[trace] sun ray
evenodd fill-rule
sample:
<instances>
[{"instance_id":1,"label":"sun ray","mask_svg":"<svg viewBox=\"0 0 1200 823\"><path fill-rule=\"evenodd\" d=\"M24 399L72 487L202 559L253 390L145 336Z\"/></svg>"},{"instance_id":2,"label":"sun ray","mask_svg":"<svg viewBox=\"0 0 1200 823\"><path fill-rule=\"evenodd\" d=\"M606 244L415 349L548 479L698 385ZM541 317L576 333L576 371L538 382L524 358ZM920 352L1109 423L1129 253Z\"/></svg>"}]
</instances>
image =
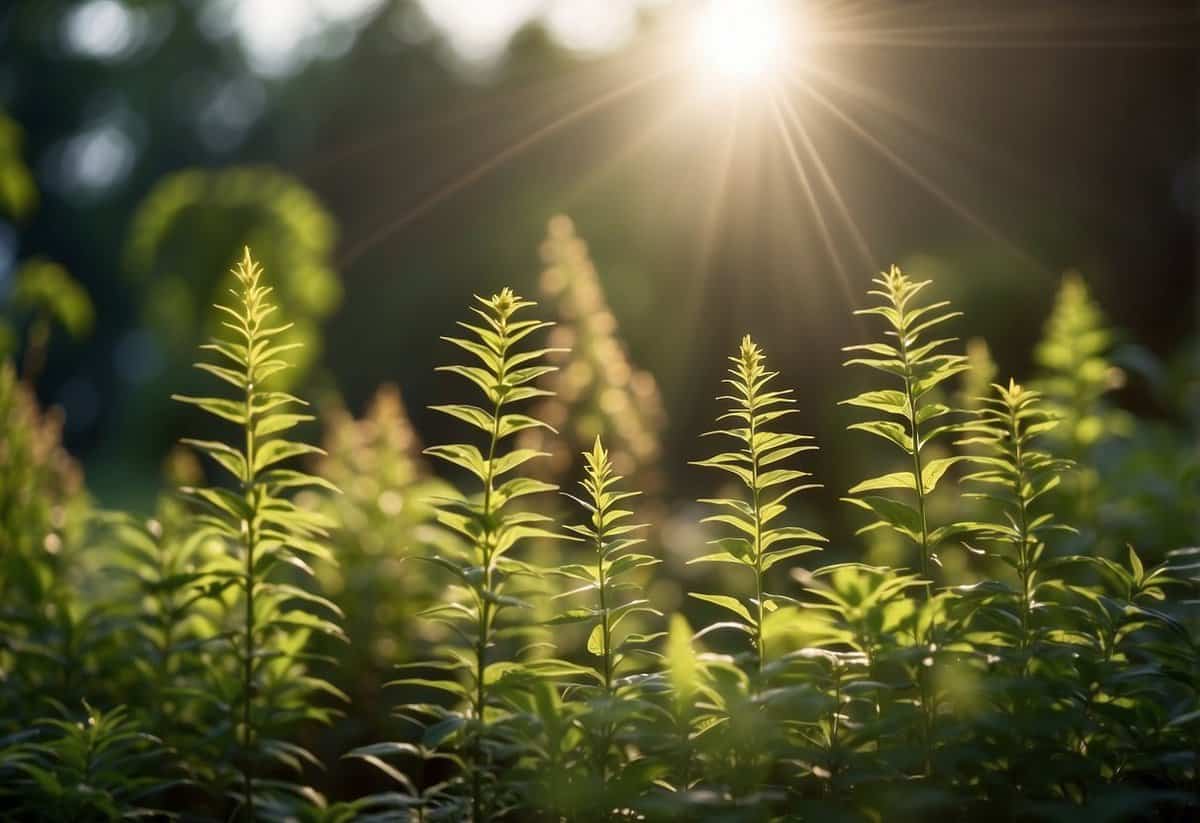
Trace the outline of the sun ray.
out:
<instances>
[{"instance_id":1,"label":"sun ray","mask_svg":"<svg viewBox=\"0 0 1200 823\"><path fill-rule=\"evenodd\" d=\"M842 260L841 255L828 227L821 207L817 200L806 170L784 120L776 94L772 94L771 107L777 127L793 168L796 172L814 216L825 247L836 269L848 301L853 293L848 272Z\"/></svg>"},{"instance_id":2,"label":"sun ray","mask_svg":"<svg viewBox=\"0 0 1200 823\"><path fill-rule=\"evenodd\" d=\"M467 130L493 126L511 117L512 112L523 112L533 107L560 106L574 101L582 91L578 88L594 73L594 66L582 65L547 76L540 76L518 89L510 89L502 93L471 96L464 100L454 102L450 108L438 110L436 116L414 120L409 116L404 117L403 122L375 127L367 136L322 151L302 163L304 176L343 173L349 162L376 152L394 150L398 144L407 139L429 138L441 130L454 128Z\"/></svg>"},{"instance_id":3,"label":"sun ray","mask_svg":"<svg viewBox=\"0 0 1200 823\"><path fill-rule=\"evenodd\" d=\"M832 114L854 134L874 149L903 173L912 179L954 213L1008 250L1021 260L1044 274L1049 274L1049 269L1039 260L946 191L942 186L902 157L824 95L810 86L804 86L804 91L815 101Z\"/></svg>"},{"instance_id":4,"label":"sun ray","mask_svg":"<svg viewBox=\"0 0 1200 823\"><path fill-rule=\"evenodd\" d=\"M874 271L880 265L880 261L853 217L838 187L810 136L794 106L787 96L780 94L779 99L788 118L798 133L837 209L851 235L857 250L870 270Z\"/></svg>"},{"instance_id":5,"label":"sun ray","mask_svg":"<svg viewBox=\"0 0 1200 823\"><path fill-rule=\"evenodd\" d=\"M629 160L676 124L679 117L686 112L693 101L681 98L650 120L648 124L626 140L622 145L610 158L588 170L564 196L564 200L569 203L582 196L587 190L598 184L618 167Z\"/></svg>"},{"instance_id":6,"label":"sun ray","mask_svg":"<svg viewBox=\"0 0 1200 823\"><path fill-rule=\"evenodd\" d=\"M347 250L339 262L340 267L348 268L365 253L413 221L424 215L442 202L480 180L527 150L584 118L608 107L663 76L668 70L664 69L637 78L605 93L596 98L573 109L507 146L426 197L417 204L379 226Z\"/></svg>"},{"instance_id":7,"label":"sun ray","mask_svg":"<svg viewBox=\"0 0 1200 823\"><path fill-rule=\"evenodd\" d=\"M1162 12L1156 14L1124 15L1095 13L1086 18L1073 18L1069 35L1064 36L1059 22L1046 13L1015 18L1008 16L979 20L973 11L972 19L961 22L933 24L917 22L896 26L878 25L883 19L901 12L909 21L920 17L920 9L910 6L898 6L888 12L840 17L830 15L821 39L826 43L904 48L956 49L967 48L1006 49L1050 48L1101 49L1194 48L1195 14Z\"/></svg>"},{"instance_id":8,"label":"sun ray","mask_svg":"<svg viewBox=\"0 0 1200 823\"><path fill-rule=\"evenodd\" d=\"M697 273L698 281L695 288L684 291L681 313L684 328L689 337L700 330L701 302L712 275L712 262L725 209L739 135L740 118L734 116L725 120L723 138L718 158L713 167L711 195L706 198L707 208L702 217L701 228L691 268ZM677 394L691 391L691 383L684 378L688 370L683 367L690 354L683 346L669 348L676 356L676 361L663 371L664 387Z\"/></svg>"}]
</instances>

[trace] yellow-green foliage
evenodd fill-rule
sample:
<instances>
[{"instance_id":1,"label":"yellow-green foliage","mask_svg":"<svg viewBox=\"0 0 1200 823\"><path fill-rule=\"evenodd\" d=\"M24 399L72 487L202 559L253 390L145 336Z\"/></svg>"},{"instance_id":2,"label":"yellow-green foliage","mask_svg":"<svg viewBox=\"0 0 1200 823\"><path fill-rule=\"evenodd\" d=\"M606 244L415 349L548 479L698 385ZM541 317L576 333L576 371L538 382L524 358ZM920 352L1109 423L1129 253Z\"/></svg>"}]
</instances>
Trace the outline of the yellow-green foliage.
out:
<instances>
[{"instance_id":1,"label":"yellow-green foliage","mask_svg":"<svg viewBox=\"0 0 1200 823\"><path fill-rule=\"evenodd\" d=\"M142 309L146 324L160 337L175 364L187 356L196 338L215 333L220 327L209 306L238 284L232 274L225 274L227 262L245 246L253 247L259 261L274 275L275 300L292 324L282 340L304 345L291 351L292 368L276 380L293 383L301 378L320 354L319 322L337 307L342 286L331 265L337 233L332 219L309 189L284 173L266 167L235 167L218 170L190 169L165 176L140 204L132 220L125 261L131 278L143 291ZM197 235L206 238L203 244L192 242Z\"/></svg>"},{"instance_id":2,"label":"yellow-green foliage","mask_svg":"<svg viewBox=\"0 0 1200 823\"><path fill-rule=\"evenodd\" d=\"M850 488L847 501L871 513L875 519L860 532L885 526L917 545L920 576L931 581L939 544L958 530L952 523L938 528L929 523L927 501L949 469L962 458L958 455L932 459L924 452L939 437L955 429L953 408L932 398L933 389L967 369L966 357L941 351L956 338L928 338L929 333L960 313L947 311L948 301L920 304L917 296L931 281L914 282L895 266L872 281L879 287L869 292L880 304L854 313L880 317L884 320L887 341L849 346L845 350L861 354L847 361L846 365L863 365L888 375L889 383L900 383L900 389L872 390L842 402L883 414L887 417L851 425L849 429L871 433L899 448L907 460L904 469L872 477Z\"/></svg>"},{"instance_id":3,"label":"yellow-green foliage","mask_svg":"<svg viewBox=\"0 0 1200 823\"><path fill-rule=\"evenodd\" d=\"M965 410L973 411L979 409L983 399L989 392L997 377L998 369L987 343L983 338L970 338L966 344L966 359L967 369L963 374L962 387L958 401L959 406Z\"/></svg>"},{"instance_id":4,"label":"yellow-green foliage","mask_svg":"<svg viewBox=\"0 0 1200 823\"><path fill-rule=\"evenodd\" d=\"M299 719L329 720L330 712L313 699L319 691L337 691L305 671L304 648L311 632L342 636L339 626L306 607L341 615L338 606L293 582L284 570L297 569L311 575L310 560L333 562L326 538L329 518L297 507L290 497L294 489L317 486L335 490L328 481L285 466L289 460L322 450L282 435L313 417L295 410L305 405L297 396L270 389L273 377L291 367L287 355L300 344L281 341L290 324L281 322L261 268L247 249L234 269L233 305L218 304L227 333L202 347L212 358L195 365L231 388L230 397L173 397L236 427L236 435L227 441L183 441L210 457L236 486L187 487L184 491L201 508L194 525L206 535L221 539L229 549L225 561L207 571L237 593L226 627L234 633L233 669L216 669L213 686L230 712L221 726L236 745L241 779L237 795L246 815L253 820L258 802L274 803L272 785L258 778L265 765L300 770L315 757L283 737Z\"/></svg>"},{"instance_id":5,"label":"yellow-green foliage","mask_svg":"<svg viewBox=\"0 0 1200 823\"><path fill-rule=\"evenodd\" d=\"M734 439L735 449L695 463L733 475L745 489L744 498L714 498L701 501L719 509L703 521L721 526L730 534L711 542L720 550L689 561L695 563L717 563L741 565L751 574L754 594L749 600L729 595L692 593L692 597L720 606L733 614L737 620L718 623L708 627L736 630L751 637L754 659L753 670L761 674L767 662L765 625L767 616L788 601L765 590L766 574L778 562L819 550L815 544L826 539L809 529L783 524L789 497L818 485L807 481L811 473L785 467L786 460L817 447L808 443L809 436L776 431L775 421L795 411L791 390L768 387L779 374L766 368L763 352L747 335L742 339L738 354L729 358L733 365L725 382L732 393L721 398L731 406L716 422L724 427L707 434Z\"/></svg>"},{"instance_id":6,"label":"yellow-green foliage","mask_svg":"<svg viewBox=\"0 0 1200 823\"><path fill-rule=\"evenodd\" d=\"M38 602L50 589L62 584L71 562L70 551L78 545L88 505L81 469L61 445L62 418L57 411L42 413L30 388L18 379L15 368L8 362L0 363L0 515L4 523L0 535L0 559L4 570L0 577L0 596L6 604L16 601Z\"/></svg>"},{"instance_id":7,"label":"yellow-green foliage","mask_svg":"<svg viewBox=\"0 0 1200 823\"><path fill-rule=\"evenodd\" d=\"M0 111L0 212L18 220L23 219L35 209L38 201L38 194L33 175L24 163L22 146L23 142L23 135L19 125Z\"/></svg>"},{"instance_id":8,"label":"yellow-green foliage","mask_svg":"<svg viewBox=\"0 0 1200 823\"><path fill-rule=\"evenodd\" d=\"M1045 397L1048 410L1063 420L1058 436L1068 443L1071 456L1078 458L1104 437L1122 433L1128 427L1125 417L1109 408L1101 401L1105 395L1123 384L1125 375L1107 359L1115 338L1101 309L1092 297L1082 276L1074 271L1064 276L1051 314L1045 326L1043 339L1035 349L1034 359L1042 374L1037 385Z\"/></svg>"},{"instance_id":9,"label":"yellow-green foliage","mask_svg":"<svg viewBox=\"0 0 1200 823\"><path fill-rule=\"evenodd\" d=\"M313 421L299 398L279 388L296 350L259 265L246 252L231 274L233 300L212 310L219 333L197 366L224 393L178 397L228 436L188 444L213 461L211 482L185 460L171 461L186 496L161 500L154 519L105 512L85 541L76 536L87 499L77 470L11 365L0 370L0 814L23 820L111 820L170 812L190 820L439 821L1093 820L1193 820L1200 782L1200 648L1195 619L1200 549L1171 543L1156 565L1139 548L1097 557L1111 538L1074 529L1085 519L1058 492L1078 477L1063 453L1077 451L1100 467L1114 440L1078 434L1107 413L1108 335L1082 288L1068 283L1041 354L1053 393L986 381L995 370L976 343L965 359L934 333L956 315L895 267L877 277L869 315L883 320L883 339L850 348L885 383L846 402L874 417L851 425L896 446L895 461L849 491L853 504L872 515L865 530L915 547L912 570L864 563L861 540L827 543L793 516L810 474L792 466L814 446L782 425L806 395L784 388L749 335L734 356L716 432L725 449L698 463L726 481L690 547L707 579L688 610L664 621L650 572L664 553L612 451L593 430L592 400L559 408L574 436L591 431L590 448L558 472L583 478L570 515L554 516L536 468L560 437L544 417L557 352L550 325L509 289L476 301L444 372L461 379L476 400L436 406L468 435L424 450L449 476L438 481L424 465L397 391L384 390L361 421L335 410L326 433L327 455L295 435ZM593 353L562 363L628 366L595 330L570 335ZM591 272L580 243L558 222L559 263ZM327 733L337 682L353 693L352 720ZM939 551L958 546L989 559L971 570L937 564ZM1111 481L1089 487L1099 512L1113 508ZM390 739L348 748L381 737L383 702L397 703ZM596 304L567 289L582 329ZM548 597L544 578L567 579L569 591ZM288 466L303 457L337 483ZM561 547L563 563L537 564L549 545ZM351 650L337 621L342 606L349 612ZM353 798L375 776L389 788ZM394 661L400 674L382 690L383 668ZM1167 493L1182 512L1187 490ZM590 387L620 388L611 374ZM309 767L341 764L325 778Z\"/></svg>"},{"instance_id":10,"label":"yellow-green foliage","mask_svg":"<svg viewBox=\"0 0 1200 823\"><path fill-rule=\"evenodd\" d=\"M53 323L62 326L72 338L79 339L90 333L94 320L94 309L86 291L60 264L36 256L20 263L12 276L13 284L6 295L5 316L0 316L0 359L12 356L23 342L24 348L21 376L27 381L35 382L44 362ZM25 165L21 152L22 136L19 126L0 112L0 213L18 222L25 220L36 210L39 198L33 176ZM26 324L23 341L19 340L19 324Z\"/></svg>"},{"instance_id":11,"label":"yellow-green foliage","mask_svg":"<svg viewBox=\"0 0 1200 823\"><path fill-rule=\"evenodd\" d=\"M556 316L556 326L550 336L551 345L564 349L548 356L561 370L545 375L538 386L554 393L538 404L534 413L554 426L560 432L553 437L544 430L530 430L522 436L522 445L551 453L544 470L561 480L573 466L575 455L588 449L596 436L604 437L615 469L644 491L656 495L663 482L658 466L665 415L655 376L633 364L618 334L617 323L606 298L601 280L583 239L578 236L570 219L560 215L551 219L541 252L545 266L540 279L540 290Z\"/></svg>"},{"instance_id":12,"label":"yellow-green foliage","mask_svg":"<svg viewBox=\"0 0 1200 823\"><path fill-rule=\"evenodd\" d=\"M1040 637L1034 626L1034 610L1046 560L1047 540L1052 530L1068 528L1055 522L1053 512L1039 512L1034 504L1058 485L1069 464L1041 450L1039 440L1059 426L1059 420L1043 408L1040 395L1010 380L1008 386L994 385L994 396L983 398L978 421L962 427L970 435L960 443L981 446L985 453L970 457L977 470L963 479L984 489L970 495L993 502L999 509L994 522L972 524L973 537L985 545L989 555L1015 572L1016 586L998 582L968 590L983 624L992 626L1001 653L1011 653L1019 659L1030 653ZM1016 620L996 619L1001 613Z\"/></svg>"},{"instance_id":13,"label":"yellow-green foliage","mask_svg":"<svg viewBox=\"0 0 1200 823\"><path fill-rule=\"evenodd\" d=\"M41 259L33 259L22 264L17 272L11 298L18 309L32 314L43 312L59 324L74 338L81 338L90 332L94 323L94 309L86 291L67 272L61 265Z\"/></svg>"},{"instance_id":14,"label":"yellow-green foliage","mask_svg":"<svg viewBox=\"0 0 1200 823\"><path fill-rule=\"evenodd\" d=\"M78 590L92 567L83 552L86 521L91 507L80 467L61 446L62 417L57 411L42 412L29 386L20 380L10 362L0 362L0 631L0 706L4 706L3 728L9 731L44 698L57 694L67 700L85 673L70 656L85 606Z\"/></svg>"},{"instance_id":15,"label":"yellow-green foliage","mask_svg":"<svg viewBox=\"0 0 1200 823\"><path fill-rule=\"evenodd\" d=\"M457 578L445 604L428 609L425 615L450 627L467 648L443 647L437 660L417 665L451 672L457 679L440 681L409 678L397 683L435 688L457 697L453 710L431 705L412 706L412 712L431 718L421 742L431 750L448 740L458 745L463 765L461 792L438 800L450 814L470 814L478 821L502 805L495 762L503 740L502 728L512 712L501 700L506 675L518 681L519 664L497 658L496 647L502 618L510 611L530 608L520 597L519 578L532 570L510 555L521 541L554 536L546 527L548 516L515 510L514 500L554 490L556 486L521 475L517 470L545 454L532 449L508 447L507 441L523 430L548 426L533 416L509 410L515 404L548 395L533 384L556 367L542 363L550 349L519 346L529 336L553 324L533 319L518 319L517 314L535 305L506 289L471 307L479 321L459 324L469 336L443 338L471 356L471 365L447 365L438 369L465 379L481 393L485 406L455 404L432 407L474 428L484 447L462 443L428 447L424 453L464 470L479 489L438 500L437 521L463 539L462 550L429 558Z\"/></svg>"},{"instance_id":16,"label":"yellow-green foliage","mask_svg":"<svg viewBox=\"0 0 1200 823\"><path fill-rule=\"evenodd\" d=\"M637 569L655 565L661 561L650 555L627 551L645 542L643 537L634 536L647 525L626 522L634 513L618 505L622 501L638 496L638 491L621 491L616 488L624 478L615 473L608 453L598 436L592 449L585 453L585 479L581 482L583 497L572 498L591 514L588 523L566 527L575 539L584 542L593 553L591 563L567 564L556 571L579 585L575 592L595 593L595 602L590 606L572 610L555 619L556 623L585 622L594 624L586 644L589 653L601 658L600 672L605 691L611 692L624 663L631 657L626 653L627 645L645 642L647 638L642 635L627 636L619 643L613 634L620 623L630 616L640 613L662 614L647 606L649 601L643 598L630 599L620 593L641 588L634 583L624 579Z\"/></svg>"},{"instance_id":17,"label":"yellow-green foliage","mask_svg":"<svg viewBox=\"0 0 1200 823\"><path fill-rule=\"evenodd\" d=\"M416 618L418 613L436 603L442 595L442 580L418 559L430 546L447 543L447 535L434 525L434 500L452 495L452 486L431 475L397 387L387 384L378 390L360 419L339 405L328 412L323 447L327 453L316 461L316 472L343 490L341 494L307 492L305 504L326 514L336 525L329 536L339 564L324 564L316 571L323 592L343 607L345 632L354 640L348 649L332 642L325 644L346 662L332 677L356 702L355 717L377 725L390 706L380 689L393 665L425 655L432 644L445 639L445 633ZM370 726L352 731L378 737L378 726Z\"/></svg>"}]
</instances>

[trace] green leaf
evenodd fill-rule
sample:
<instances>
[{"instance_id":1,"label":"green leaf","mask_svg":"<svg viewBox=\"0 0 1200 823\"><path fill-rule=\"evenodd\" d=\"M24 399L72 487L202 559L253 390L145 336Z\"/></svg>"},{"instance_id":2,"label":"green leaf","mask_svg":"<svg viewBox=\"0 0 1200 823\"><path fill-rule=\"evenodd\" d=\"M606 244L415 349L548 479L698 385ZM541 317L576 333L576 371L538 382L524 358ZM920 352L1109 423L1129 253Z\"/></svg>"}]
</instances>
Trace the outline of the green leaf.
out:
<instances>
[{"instance_id":1,"label":"green leaf","mask_svg":"<svg viewBox=\"0 0 1200 823\"><path fill-rule=\"evenodd\" d=\"M245 404L235 401L217 398L197 397L172 394L171 399L198 407L218 417L241 425L246 422L245 411Z\"/></svg>"},{"instance_id":2,"label":"green leaf","mask_svg":"<svg viewBox=\"0 0 1200 823\"><path fill-rule=\"evenodd\" d=\"M909 415L907 398L903 392L894 390L877 390L865 392L855 397L841 402L843 404L882 411L900 416L907 419Z\"/></svg>"},{"instance_id":3,"label":"green leaf","mask_svg":"<svg viewBox=\"0 0 1200 823\"><path fill-rule=\"evenodd\" d=\"M299 456L313 454L325 454L324 450L308 444L280 439L266 442L255 453L252 471L256 474L266 468L280 462Z\"/></svg>"},{"instance_id":4,"label":"green leaf","mask_svg":"<svg viewBox=\"0 0 1200 823\"><path fill-rule=\"evenodd\" d=\"M463 444L450 444L448 445L428 447L424 450L424 454L441 459L464 468L476 476L482 483L487 476L484 458L476 446Z\"/></svg>"},{"instance_id":5,"label":"green leaf","mask_svg":"<svg viewBox=\"0 0 1200 823\"><path fill-rule=\"evenodd\" d=\"M730 596L705 594L692 592L688 592L690 597L706 602L712 603L730 611L742 618L749 624L754 625L756 621L743 603L736 598Z\"/></svg>"},{"instance_id":6,"label":"green leaf","mask_svg":"<svg viewBox=\"0 0 1200 823\"><path fill-rule=\"evenodd\" d=\"M913 472L894 472L864 481L856 485L849 490L848 494L859 494L870 491L889 489L899 489L916 490L916 484Z\"/></svg>"},{"instance_id":7,"label":"green leaf","mask_svg":"<svg viewBox=\"0 0 1200 823\"><path fill-rule=\"evenodd\" d=\"M848 429L868 432L891 442L910 454L913 452L913 441L908 428L892 421L867 421L850 425Z\"/></svg>"},{"instance_id":8,"label":"green leaf","mask_svg":"<svg viewBox=\"0 0 1200 823\"><path fill-rule=\"evenodd\" d=\"M541 457L550 457L549 453L533 449L515 449L506 454L494 459L491 463L492 467L493 477L498 477L511 471L523 465L529 461Z\"/></svg>"},{"instance_id":9,"label":"green leaf","mask_svg":"<svg viewBox=\"0 0 1200 823\"><path fill-rule=\"evenodd\" d=\"M922 528L920 515L916 510L906 504L879 495L868 495L860 498L843 498L847 502L873 512L879 517L881 522L888 524L916 543L921 543Z\"/></svg>"},{"instance_id":10,"label":"green leaf","mask_svg":"<svg viewBox=\"0 0 1200 823\"><path fill-rule=\"evenodd\" d=\"M602 656L604 652L604 626L602 622L596 624L591 631L588 638L586 646L588 651L595 656Z\"/></svg>"},{"instance_id":11,"label":"green leaf","mask_svg":"<svg viewBox=\"0 0 1200 823\"><path fill-rule=\"evenodd\" d=\"M932 494L940 480L948 469L966 458L961 455L928 461L922 468L922 486L926 494Z\"/></svg>"},{"instance_id":12,"label":"green leaf","mask_svg":"<svg viewBox=\"0 0 1200 823\"><path fill-rule=\"evenodd\" d=\"M462 729L466 724L466 718L458 715L451 715L427 727L422 736L422 745L428 748L435 748Z\"/></svg>"}]
</instances>

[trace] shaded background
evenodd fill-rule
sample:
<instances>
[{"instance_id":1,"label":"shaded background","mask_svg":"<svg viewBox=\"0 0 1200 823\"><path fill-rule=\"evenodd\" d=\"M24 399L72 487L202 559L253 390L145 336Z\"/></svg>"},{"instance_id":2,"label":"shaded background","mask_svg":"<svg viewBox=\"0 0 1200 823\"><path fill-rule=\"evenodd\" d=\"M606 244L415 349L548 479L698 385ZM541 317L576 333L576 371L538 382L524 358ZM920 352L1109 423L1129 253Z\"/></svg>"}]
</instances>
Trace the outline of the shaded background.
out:
<instances>
[{"instance_id":1,"label":"shaded background","mask_svg":"<svg viewBox=\"0 0 1200 823\"><path fill-rule=\"evenodd\" d=\"M850 317L874 271L895 261L938 276L938 291L968 315L956 332L988 339L1004 373L1024 374L1063 269L1081 269L1116 326L1164 357L1195 333L1197 322L1199 13L1192 2L902 3L789 3L810 22L802 67L777 82L801 123L784 129L763 94L716 92L678 53L690 10L686 3L583 0L85 0L16 0L0 10L0 107L24 129L24 154L41 191L40 206L28 221L0 223L0 295L8 288L16 261L40 254L64 263L97 303L96 330L82 343L56 342L37 390L67 411L67 445L85 461L90 485L103 505L148 505L163 454L192 420L163 399L192 380L175 366L205 333L179 293L153 287L221 271L243 241L265 234L278 260L292 259L290 293L311 320L311 392L340 391L356 410L382 380L399 382L423 440L442 442L445 424L423 409L450 390L430 366L452 353L436 346L474 293L509 285L533 294L541 266L537 250L552 214L569 213L589 245L632 360L658 377L668 415L663 462L669 496L687 497L706 489L710 479L684 465L704 452L695 439L712 418L725 355L751 329L803 401L798 428L829 444L813 468L835 494L861 476L857 442L836 436L851 419L833 405L862 386L839 369L840 347L866 339L867 329ZM269 165L289 177L250 179L218 218L202 212L155 236L151 192L175 171ZM1154 402L1133 380L1122 401L1152 416ZM139 263L139 238L153 250Z\"/></svg>"}]
</instances>

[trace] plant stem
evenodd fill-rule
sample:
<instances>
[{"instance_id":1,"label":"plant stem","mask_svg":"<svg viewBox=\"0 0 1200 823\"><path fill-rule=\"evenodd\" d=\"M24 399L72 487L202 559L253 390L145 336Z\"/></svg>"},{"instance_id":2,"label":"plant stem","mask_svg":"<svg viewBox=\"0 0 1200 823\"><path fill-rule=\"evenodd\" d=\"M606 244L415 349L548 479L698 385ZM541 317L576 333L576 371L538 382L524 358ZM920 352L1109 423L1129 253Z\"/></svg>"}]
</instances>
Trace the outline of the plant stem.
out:
<instances>
[{"instance_id":1,"label":"plant stem","mask_svg":"<svg viewBox=\"0 0 1200 823\"><path fill-rule=\"evenodd\" d=\"M755 381L757 376L752 367L747 369L747 390L748 429L749 435L748 448L751 460L751 502L754 528L755 532L753 548L757 614L755 629L755 643L757 655L757 671L761 676L765 661L763 626L764 615L763 594L762 548L762 528L760 508L759 475L759 454L755 446L756 424L755 414L756 396Z\"/></svg>"},{"instance_id":2,"label":"plant stem","mask_svg":"<svg viewBox=\"0 0 1200 823\"><path fill-rule=\"evenodd\" d=\"M604 571L604 545L602 529L606 508L598 505L597 510L596 548L597 554L597 577L599 581L599 599L602 621L602 640L604 685L605 697L610 703L613 696L613 673L610 618L607 603L607 589ZM612 733L611 725L606 719L602 728L600 755L600 764L602 795L607 795L608 775L608 754ZM599 483L596 503L600 502Z\"/></svg>"},{"instance_id":3,"label":"plant stem","mask_svg":"<svg viewBox=\"0 0 1200 823\"><path fill-rule=\"evenodd\" d=\"M484 809L482 783L484 716L486 701L485 683L486 653L490 640L490 629L492 617L491 602L482 592L491 593L493 583L492 554L496 537L491 529L493 485L494 476L493 463L498 442L500 414L503 404L503 396L498 396L493 409L493 427L491 432L486 464L487 468L484 484L483 513L484 522L489 524L489 529L481 538L483 577L479 596L479 619L476 644L476 676L475 713L478 724L472 746L472 819L478 823L484 819ZM503 384L505 365L502 359L497 381ZM500 318L502 340L506 335L505 319Z\"/></svg>"},{"instance_id":4,"label":"plant stem","mask_svg":"<svg viewBox=\"0 0 1200 823\"><path fill-rule=\"evenodd\" d=\"M932 600L932 582L930 574L930 560L929 533L923 479L923 468L920 454L921 446L920 431L913 385L914 379L911 368L906 337L907 322L901 306L898 334L901 357L904 367L904 384L912 446L914 482L921 528L920 537L920 570L924 585L922 589L926 605ZM932 721L930 685L928 681L928 670L922 659L919 663L918 676L921 693L923 745L926 775L932 775L932 753L931 749ZM920 621L918 618L918 644L929 645L935 630L933 614L931 611L924 637L920 636Z\"/></svg>"},{"instance_id":5,"label":"plant stem","mask_svg":"<svg viewBox=\"0 0 1200 823\"><path fill-rule=\"evenodd\" d=\"M1024 454L1022 448L1016 407L1010 410L1011 423L1010 428L1014 443L1014 462L1016 477L1014 490L1018 509L1018 569L1022 587L1020 616L1021 638L1021 672L1023 677L1028 671L1028 661L1027 656L1030 646L1029 640L1030 594L1029 539L1027 505L1024 495L1025 477Z\"/></svg>"},{"instance_id":6,"label":"plant stem","mask_svg":"<svg viewBox=\"0 0 1200 823\"><path fill-rule=\"evenodd\" d=\"M254 410L255 388L252 382L246 386L245 432L246 468L244 491L249 515L246 525L244 585L245 589L243 690L242 698L243 756L243 791L248 820L254 821L256 817L253 789L255 761L251 704L254 686L254 657L255 613L254 609L255 577L256 520L259 507L258 490L254 487L256 446L254 430ZM247 349L247 373L252 381L255 370L255 340L252 332Z\"/></svg>"}]
</instances>

